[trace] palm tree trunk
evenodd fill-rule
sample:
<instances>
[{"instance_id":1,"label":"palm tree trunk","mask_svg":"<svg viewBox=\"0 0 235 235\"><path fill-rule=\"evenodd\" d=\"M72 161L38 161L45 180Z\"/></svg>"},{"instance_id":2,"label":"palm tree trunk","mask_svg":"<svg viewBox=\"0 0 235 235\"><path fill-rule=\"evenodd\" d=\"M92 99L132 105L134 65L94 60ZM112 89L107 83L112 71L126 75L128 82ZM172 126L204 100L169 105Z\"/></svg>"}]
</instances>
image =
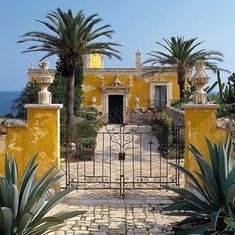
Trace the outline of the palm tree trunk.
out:
<instances>
[{"instance_id":1,"label":"palm tree trunk","mask_svg":"<svg viewBox=\"0 0 235 235\"><path fill-rule=\"evenodd\" d=\"M180 71L178 73L178 82L180 94L180 99L184 99L184 92L183 92L185 88L185 73Z\"/></svg>"},{"instance_id":2,"label":"palm tree trunk","mask_svg":"<svg viewBox=\"0 0 235 235\"><path fill-rule=\"evenodd\" d=\"M74 94L75 76L75 67L74 69L70 71L69 75L67 77L67 125L70 126L74 125L75 124L74 107Z\"/></svg>"}]
</instances>

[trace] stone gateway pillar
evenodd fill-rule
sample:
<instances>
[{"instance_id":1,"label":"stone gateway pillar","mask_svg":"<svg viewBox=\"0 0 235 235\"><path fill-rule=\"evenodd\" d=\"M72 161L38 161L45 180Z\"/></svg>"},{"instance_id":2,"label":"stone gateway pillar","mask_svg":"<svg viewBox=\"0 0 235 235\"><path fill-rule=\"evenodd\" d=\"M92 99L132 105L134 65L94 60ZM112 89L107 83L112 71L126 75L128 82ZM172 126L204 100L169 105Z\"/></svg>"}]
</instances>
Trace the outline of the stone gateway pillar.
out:
<instances>
[{"instance_id":1,"label":"stone gateway pillar","mask_svg":"<svg viewBox=\"0 0 235 235\"><path fill-rule=\"evenodd\" d=\"M49 74L47 68L41 66L41 79L42 77L41 85L43 89L38 93L39 100L39 104L26 104L25 107L27 110L27 121L13 120L10 119L2 121L0 119L0 162L4 163L4 154L7 150L9 156L13 154L17 161L19 169L19 177L21 178L25 169L25 167L34 154L38 154L37 162L39 163L39 168L36 177L40 177L44 173L52 166L56 166L56 170L60 170L60 110L63 106L60 104L51 104L51 96L47 89L48 85L52 82L52 78ZM0 164L0 175L4 174L4 164Z\"/></svg>"}]
</instances>

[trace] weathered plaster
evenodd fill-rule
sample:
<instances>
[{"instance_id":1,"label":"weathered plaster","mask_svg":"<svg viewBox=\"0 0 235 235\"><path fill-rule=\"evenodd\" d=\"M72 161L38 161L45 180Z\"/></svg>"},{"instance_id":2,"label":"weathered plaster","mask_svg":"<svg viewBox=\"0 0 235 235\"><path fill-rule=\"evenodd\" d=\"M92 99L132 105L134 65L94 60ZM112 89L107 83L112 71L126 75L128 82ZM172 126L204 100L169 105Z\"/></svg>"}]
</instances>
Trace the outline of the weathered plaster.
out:
<instances>
[{"instance_id":1,"label":"weathered plaster","mask_svg":"<svg viewBox=\"0 0 235 235\"><path fill-rule=\"evenodd\" d=\"M38 177L48 169L56 164L58 170L60 167L60 124L59 111L62 106L60 105L26 105L28 112L27 121L27 125L21 126L7 126L7 133L5 136L5 146L1 145L4 148L0 148L0 162L4 162L4 155L5 149L9 154L9 155L13 154L16 158L18 163L19 169L19 175L21 178L26 165L31 158L34 154L38 153L37 162L40 164L37 176ZM4 164L0 164L0 174L4 174ZM0 142L4 140L1 137Z\"/></svg>"},{"instance_id":2,"label":"weathered plaster","mask_svg":"<svg viewBox=\"0 0 235 235\"><path fill-rule=\"evenodd\" d=\"M184 106L185 118L185 166L189 171L193 172L199 169L195 159L192 155L188 148L190 144L194 145L200 152L205 159L209 161L209 154L205 139L206 136L211 142L218 143L225 140L229 137L230 133L229 129L218 128L216 124L216 110L218 107L218 105L209 104L203 105L189 104Z\"/></svg>"}]
</instances>

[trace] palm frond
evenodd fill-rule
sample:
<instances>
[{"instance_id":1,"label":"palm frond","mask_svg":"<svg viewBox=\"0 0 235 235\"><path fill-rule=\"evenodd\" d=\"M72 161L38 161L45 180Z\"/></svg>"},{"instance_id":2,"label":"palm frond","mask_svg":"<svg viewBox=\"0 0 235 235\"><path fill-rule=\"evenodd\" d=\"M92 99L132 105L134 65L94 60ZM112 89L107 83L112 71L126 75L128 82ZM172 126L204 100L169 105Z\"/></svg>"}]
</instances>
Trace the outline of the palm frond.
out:
<instances>
[{"instance_id":1,"label":"palm frond","mask_svg":"<svg viewBox=\"0 0 235 235\"><path fill-rule=\"evenodd\" d=\"M22 53L39 51L48 52L43 58L43 59L53 55L63 56L68 61L75 63L85 54L94 54L98 52L109 57L114 57L121 60L120 52L116 48L120 47L120 44L108 42L98 43L99 38L107 38L111 39L114 32L109 24L97 27L102 21L102 19L98 17L98 14L93 14L87 17L85 15L83 11L79 11L77 14L73 15L72 11L64 12L58 7L56 10L49 13L46 17L47 21L36 20L51 31L47 32L34 31L23 34L20 38L17 43L33 43Z\"/></svg>"}]
</instances>

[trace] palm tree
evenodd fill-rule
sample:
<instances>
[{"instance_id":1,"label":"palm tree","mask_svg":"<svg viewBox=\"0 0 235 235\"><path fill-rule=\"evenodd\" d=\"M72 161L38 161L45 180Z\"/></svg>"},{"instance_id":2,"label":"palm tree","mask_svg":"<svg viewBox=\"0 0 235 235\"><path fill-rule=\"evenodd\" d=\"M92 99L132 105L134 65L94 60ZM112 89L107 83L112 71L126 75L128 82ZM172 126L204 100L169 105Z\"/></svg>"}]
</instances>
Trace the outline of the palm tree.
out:
<instances>
[{"instance_id":1,"label":"palm tree","mask_svg":"<svg viewBox=\"0 0 235 235\"><path fill-rule=\"evenodd\" d=\"M185 86L186 74L191 71L197 60L204 60L207 67L208 68L215 72L218 70L217 63L215 62L222 62L223 54L218 51L207 51L206 49L202 49L196 50L203 42L196 42L197 38L193 38L186 41L183 37L171 37L170 40L163 38L165 44L158 42L155 43L159 45L164 48L166 52L157 51L153 51L147 54L151 56L151 58L145 61L144 64L148 63L152 63L152 65L160 64L163 68L167 68L176 72L178 76L178 83L180 91L180 98L184 98L184 92Z\"/></svg>"},{"instance_id":2,"label":"palm tree","mask_svg":"<svg viewBox=\"0 0 235 235\"><path fill-rule=\"evenodd\" d=\"M22 53L29 52L43 51L47 53L41 60L53 55L59 56L59 59L66 69L65 73L64 73L67 79L67 123L69 126L74 124L74 95L75 73L76 65L81 64L83 55L92 54L99 54L120 59L119 52L115 47L121 45L106 40L101 42L100 43L100 38L106 38L111 39L114 32L108 24L98 27L96 26L103 20L96 14L86 17L83 11L79 11L76 15L73 15L72 11L64 12L59 8L49 13L46 17L47 21L36 20L45 26L49 32L41 32L35 31L29 32L21 36L21 38L18 43L30 42L34 44L30 46Z\"/></svg>"}]
</instances>

